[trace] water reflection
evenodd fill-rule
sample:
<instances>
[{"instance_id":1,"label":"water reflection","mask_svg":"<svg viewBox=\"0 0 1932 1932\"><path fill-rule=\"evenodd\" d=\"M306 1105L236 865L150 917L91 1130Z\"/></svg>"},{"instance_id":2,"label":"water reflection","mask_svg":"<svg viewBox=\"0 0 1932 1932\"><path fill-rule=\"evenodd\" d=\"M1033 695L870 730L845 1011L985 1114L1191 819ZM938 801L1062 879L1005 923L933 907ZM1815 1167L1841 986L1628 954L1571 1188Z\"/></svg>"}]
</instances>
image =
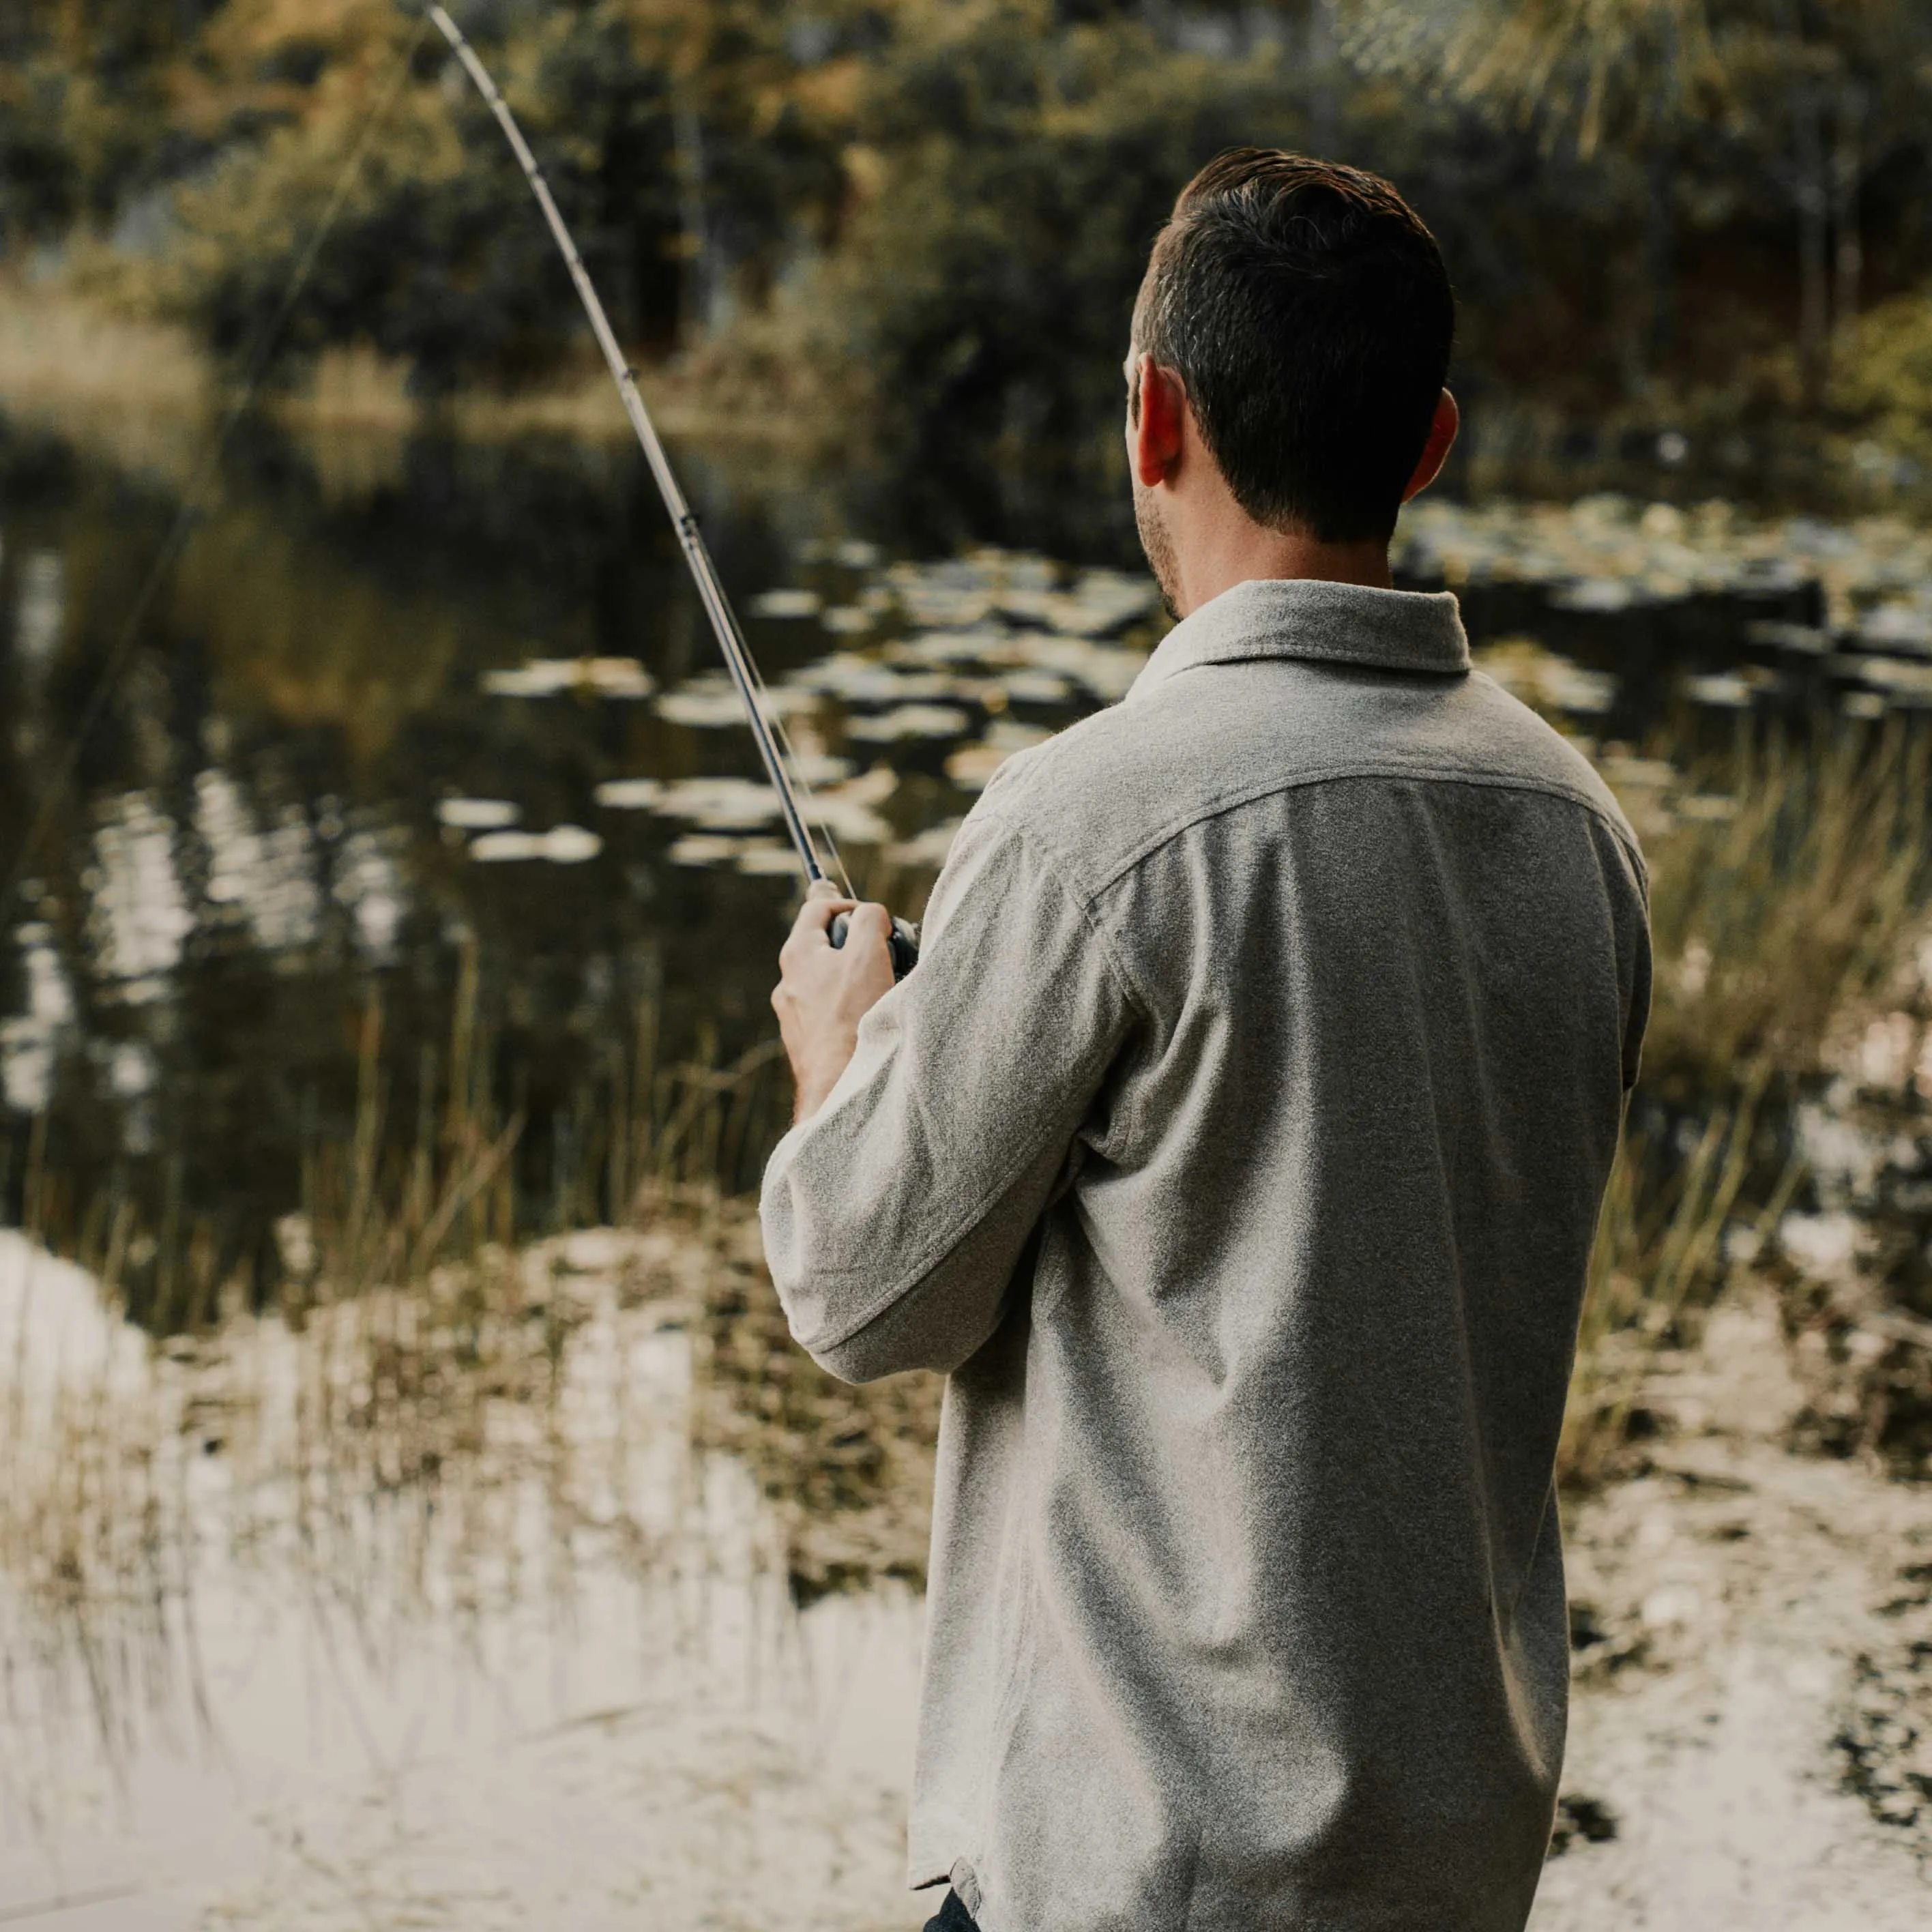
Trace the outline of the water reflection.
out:
<instances>
[{"instance_id":1,"label":"water reflection","mask_svg":"<svg viewBox=\"0 0 1932 1932\"><path fill-rule=\"evenodd\" d=\"M0 430L0 664L14 723L0 780L16 892L0 996L12 1207L101 1259L116 1218L132 1216L122 1256L153 1252L126 1284L137 1310L271 1294L284 1271L274 1228L312 1202L317 1164L349 1149L395 1195L445 1118L493 1118L513 1188L512 1232L542 1232L561 1216L620 1219L635 1094L694 1057L727 1063L769 1035L765 994L793 884L775 810L650 485L629 454L532 444L478 448L411 440L358 482L265 431L249 433L127 662L104 685L112 649L173 512L165 486L118 472L46 436ZM1457 587L1484 665L1615 759L1670 721L1678 746L1721 741L1739 715L1874 716L1932 702L1932 538L1883 519L1840 525L1595 497L1568 506L1418 503L1397 544L1403 582ZM1125 693L1162 624L1144 573L999 552L899 560L843 533L822 478L743 478L695 466L704 516L826 826L858 876L914 912L961 818L1004 759ZM209 1277L187 1296L160 1280L196 1241ZM754 1177L764 1130L745 1125L727 1186ZM69 781L64 759L79 722L104 698Z\"/></svg>"},{"instance_id":2,"label":"water reflection","mask_svg":"<svg viewBox=\"0 0 1932 1932\"><path fill-rule=\"evenodd\" d=\"M358 1061L373 1003L382 1013L381 1132L392 1154L406 1154L428 1094L448 1087L452 1016L466 971L473 979L472 1074L523 1126L514 1161L529 1197L554 1205L561 1168L584 1166L572 1116L649 1007L656 1050L670 1064L702 1048L728 1060L762 1028L764 982L787 904L781 880L710 881L668 858L676 837L620 820L614 850L599 787L713 775L742 783L755 767L731 736L692 741L643 702L690 674L703 637L656 510L629 470L594 454L456 452L424 443L354 494L268 437L245 443L127 662L104 683L115 643L172 511L164 485L113 472L46 436L0 434L0 667L12 713L0 868L16 872L0 1045L10 1112L12 1213L33 1210L66 1243L130 1213L148 1241L205 1240L218 1280L268 1292L279 1268L272 1228L299 1207L316 1150L352 1142L367 1091ZM728 558L774 554L757 515L715 520ZM100 704L68 784L64 761L80 722ZM152 1310L157 1283L130 1278L133 1301Z\"/></svg>"}]
</instances>

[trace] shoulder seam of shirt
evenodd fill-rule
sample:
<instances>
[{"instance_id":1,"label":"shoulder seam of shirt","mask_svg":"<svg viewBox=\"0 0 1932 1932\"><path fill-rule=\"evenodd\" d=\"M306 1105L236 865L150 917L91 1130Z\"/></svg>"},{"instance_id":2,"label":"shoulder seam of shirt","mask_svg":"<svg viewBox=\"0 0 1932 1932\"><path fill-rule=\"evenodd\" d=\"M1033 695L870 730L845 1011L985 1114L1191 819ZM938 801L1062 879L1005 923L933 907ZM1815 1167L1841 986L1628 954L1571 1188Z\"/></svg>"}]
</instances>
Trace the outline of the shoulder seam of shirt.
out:
<instances>
[{"instance_id":1,"label":"shoulder seam of shirt","mask_svg":"<svg viewBox=\"0 0 1932 1932\"><path fill-rule=\"evenodd\" d=\"M980 811L980 822L997 824L1030 850L1046 874L1079 912L1127 1005L1144 1020L1153 1018L1152 1000L1136 982L1117 948L1095 916L1094 908L1106 886L1085 892L1076 872L1064 856L1030 824L996 803Z\"/></svg>"},{"instance_id":2,"label":"shoulder seam of shirt","mask_svg":"<svg viewBox=\"0 0 1932 1932\"><path fill-rule=\"evenodd\" d=\"M865 1330L930 1274L982 1224L988 1207L1007 1192L1048 1145L1051 1130L1021 1142L1021 1155L1001 1170L999 1178L966 1208L949 1232L928 1244L890 1288L868 1301L863 1312L839 1328L798 1340L811 1351L838 1348ZM1114 981L1127 1007L1144 1019L1148 1009L1093 916L1091 898L1083 899L1063 874L1053 855L1029 830L1003 814L988 813L982 819L993 819L1031 852L1048 878L1064 895L1099 944L1102 966ZM866 1270L821 1268L813 1271L823 1276L850 1277Z\"/></svg>"},{"instance_id":3,"label":"shoulder seam of shirt","mask_svg":"<svg viewBox=\"0 0 1932 1932\"><path fill-rule=\"evenodd\" d=\"M1648 874L1641 851L1616 819L1582 788L1522 774L1447 767L1426 763L1387 760L1374 763L1355 762L1271 777L1238 791L1194 806L1142 839L1087 890L1089 902L1098 900L1154 854L1192 827L1276 794L1315 785L1362 778L1412 778L1487 788L1535 792L1564 800L1586 810L1611 832L1632 862L1640 880L1647 882ZM1040 848L1047 843L1029 827L1019 826L1010 810L996 814Z\"/></svg>"}]
</instances>

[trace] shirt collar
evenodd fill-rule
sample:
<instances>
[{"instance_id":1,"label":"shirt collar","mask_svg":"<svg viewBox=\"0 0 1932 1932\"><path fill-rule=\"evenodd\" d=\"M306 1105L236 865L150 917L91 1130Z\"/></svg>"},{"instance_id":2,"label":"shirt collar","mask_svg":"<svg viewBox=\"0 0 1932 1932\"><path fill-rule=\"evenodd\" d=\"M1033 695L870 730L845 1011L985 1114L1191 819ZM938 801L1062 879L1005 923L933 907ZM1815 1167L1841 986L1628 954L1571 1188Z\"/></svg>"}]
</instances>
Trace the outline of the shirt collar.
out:
<instances>
[{"instance_id":1,"label":"shirt collar","mask_svg":"<svg viewBox=\"0 0 1932 1932\"><path fill-rule=\"evenodd\" d=\"M1360 665L1395 672L1456 675L1468 672L1471 658L1456 599L1451 592L1420 593L1305 579L1264 579L1240 583L1198 609L1167 634L1128 692L1129 702L1140 698L1178 673L1204 664L1262 658L1294 658Z\"/></svg>"}]
</instances>

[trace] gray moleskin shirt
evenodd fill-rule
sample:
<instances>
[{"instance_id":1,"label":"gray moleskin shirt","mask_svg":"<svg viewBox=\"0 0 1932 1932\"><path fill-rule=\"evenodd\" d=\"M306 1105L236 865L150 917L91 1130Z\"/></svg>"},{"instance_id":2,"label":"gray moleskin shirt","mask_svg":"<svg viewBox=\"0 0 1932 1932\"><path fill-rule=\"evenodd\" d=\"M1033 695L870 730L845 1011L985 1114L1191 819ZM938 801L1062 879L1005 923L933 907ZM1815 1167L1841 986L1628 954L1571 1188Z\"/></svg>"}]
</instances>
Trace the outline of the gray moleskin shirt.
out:
<instances>
[{"instance_id":1,"label":"gray moleskin shirt","mask_svg":"<svg viewBox=\"0 0 1932 1932\"><path fill-rule=\"evenodd\" d=\"M1568 1652L1560 1538L1551 1477L1594 1225L1637 1062L1650 975L1642 864L1629 825L1586 760L1486 676L1474 671L1454 598L1272 580L1234 587L1168 634L1124 701L1007 764L967 820L931 900L921 964L862 1022L856 1054L820 1114L782 1141L764 1177L768 1259L798 1340L836 1374L860 1381L919 1366L946 1372L909 1865L914 1886L950 1880L990 1932L1520 1932L1542 1864L1564 1742Z\"/></svg>"}]
</instances>

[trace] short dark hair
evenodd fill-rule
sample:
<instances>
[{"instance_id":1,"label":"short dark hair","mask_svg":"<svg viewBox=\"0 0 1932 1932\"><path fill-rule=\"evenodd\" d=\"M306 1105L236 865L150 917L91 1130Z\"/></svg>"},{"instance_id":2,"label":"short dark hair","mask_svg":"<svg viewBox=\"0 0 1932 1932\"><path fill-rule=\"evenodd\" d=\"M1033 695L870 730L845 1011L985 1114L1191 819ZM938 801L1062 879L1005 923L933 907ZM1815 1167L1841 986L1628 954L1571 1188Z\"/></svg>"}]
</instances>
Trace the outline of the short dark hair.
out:
<instances>
[{"instance_id":1,"label":"short dark hair","mask_svg":"<svg viewBox=\"0 0 1932 1932\"><path fill-rule=\"evenodd\" d=\"M1455 324L1454 293L1431 232L1389 182L1364 171L1276 150L1240 148L1222 153L1187 184L1156 242L1134 315L1134 347L1181 376L1202 436L1243 509L1266 526L1305 530L1323 542L1384 539L1393 532L1403 490L1422 454L1448 367Z\"/></svg>"}]
</instances>

